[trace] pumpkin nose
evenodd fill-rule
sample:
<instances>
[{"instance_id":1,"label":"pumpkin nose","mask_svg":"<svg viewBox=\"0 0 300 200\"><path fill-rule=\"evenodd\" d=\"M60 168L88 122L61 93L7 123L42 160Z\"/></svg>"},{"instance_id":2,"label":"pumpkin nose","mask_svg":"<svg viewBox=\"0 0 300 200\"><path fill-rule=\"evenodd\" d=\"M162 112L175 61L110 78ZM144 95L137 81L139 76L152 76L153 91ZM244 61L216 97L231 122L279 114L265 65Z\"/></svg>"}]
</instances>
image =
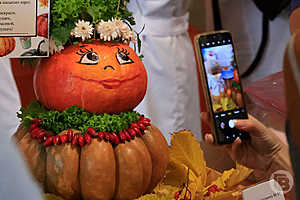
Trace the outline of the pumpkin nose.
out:
<instances>
[{"instance_id":1,"label":"pumpkin nose","mask_svg":"<svg viewBox=\"0 0 300 200\"><path fill-rule=\"evenodd\" d=\"M115 68L113 66L109 65L105 66L104 69L105 71L107 68L111 68L111 69L115 70Z\"/></svg>"}]
</instances>

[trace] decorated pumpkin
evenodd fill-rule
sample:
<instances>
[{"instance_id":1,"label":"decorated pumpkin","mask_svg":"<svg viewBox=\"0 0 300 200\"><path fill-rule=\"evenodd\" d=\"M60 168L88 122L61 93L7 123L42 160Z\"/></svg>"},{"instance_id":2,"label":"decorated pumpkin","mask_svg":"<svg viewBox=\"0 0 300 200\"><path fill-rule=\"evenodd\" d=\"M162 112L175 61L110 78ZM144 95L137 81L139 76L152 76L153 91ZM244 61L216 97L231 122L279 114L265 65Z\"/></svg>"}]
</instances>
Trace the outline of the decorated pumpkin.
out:
<instances>
[{"instance_id":1,"label":"decorated pumpkin","mask_svg":"<svg viewBox=\"0 0 300 200\"><path fill-rule=\"evenodd\" d=\"M46 14L39 15L37 18L37 35L43 37L48 38L48 13L44 13ZM47 1L43 1L48 5L48 0Z\"/></svg>"},{"instance_id":2,"label":"decorated pumpkin","mask_svg":"<svg viewBox=\"0 0 300 200\"><path fill-rule=\"evenodd\" d=\"M92 43L88 43L81 46L79 45L68 46L62 53L53 55L51 58L42 60L36 71L34 82L35 91L39 101L48 108L61 111L73 105L76 105L90 112L105 113L116 113L131 110L137 106L145 96L147 85L147 76L146 71L142 62L135 52L127 45L119 42L107 42L93 41Z\"/></svg>"},{"instance_id":3,"label":"decorated pumpkin","mask_svg":"<svg viewBox=\"0 0 300 200\"><path fill-rule=\"evenodd\" d=\"M14 38L12 37L0 37L0 57L5 56L12 52L15 48L16 43Z\"/></svg>"},{"instance_id":4,"label":"decorated pumpkin","mask_svg":"<svg viewBox=\"0 0 300 200\"><path fill-rule=\"evenodd\" d=\"M163 135L155 126L151 124L150 119L132 110L143 100L147 86L147 74L141 59L134 50L129 47L130 42L137 43L140 49L140 42L134 31L122 20L116 17L124 16L128 23L133 24L131 14L126 9L125 1L114 0L107 2L98 1L92 2L82 0L83 4L74 6L72 1L54 1L51 10L54 15L51 27L55 32L50 38L50 48L54 54L50 58L44 59L37 65L33 83L36 96L38 101L31 103L26 109L22 107L17 116L22 120L22 124L14 136L15 141L24 155L29 168L46 193L51 193L62 197L66 200L134 199L146 193L150 193L153 189L163 178L168 164L168 145ZM114 12L110 10L99 14L98 7L117 8ZM80 13L86 9L87 4L92 4L88 13ZM79 19L84 16L88 20L93 19L93 23ZM104 16L110 20L104 20L97 16ZM79 7L83 9L70 10ZM64 7L68 8L66 13Z\"/></svg>"},{"instance_id":5,"label":"decorated pumpkin","mask_svg":"<svg viewBox=\"0 0 300 200\"><path fill-rule=\"evenodd\" d=\"M59 145L55 145L47 148L36 140L32 138L32 133L26 128L21 126L15 135L16 141L20 149L24 154L30 170L46 192L53 193L62 197L67 200L84 199L133 199L143 194L151 191L163 177L168 163L168 146L164 138L158 129L153 126L148 126L141 137L137 137L131 140L129 139L117 145L112 144L107 140L98 138L92 138L89 144L83 147L77 146L72 142ZM81 134L80 131L73 130L73 134ZM67 134L68 131L63 131L59 135Z\"/></svg>"}]
</instances>

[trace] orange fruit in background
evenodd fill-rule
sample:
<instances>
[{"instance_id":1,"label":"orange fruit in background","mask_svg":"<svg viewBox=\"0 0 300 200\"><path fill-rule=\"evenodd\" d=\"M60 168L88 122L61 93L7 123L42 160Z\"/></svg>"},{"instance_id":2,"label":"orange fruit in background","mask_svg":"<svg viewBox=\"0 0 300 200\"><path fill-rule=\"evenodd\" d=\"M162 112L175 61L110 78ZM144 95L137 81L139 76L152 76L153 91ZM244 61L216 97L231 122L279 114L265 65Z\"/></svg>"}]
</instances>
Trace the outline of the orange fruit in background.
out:
<instances>
[{"instance_id":1,"label":"orange fruit in background","mask_svg":"<svg viewBox=\"0 0 300 200\"><path fill-rule=\"evenodd\" d=\"M226 91L226 95L229 97L230 97L232 93L231 89L227 89Z\"/></svg>"},{"instance_id":2,"label":"orange fruit in background","mask_svg":"<svg viewBox=\"0 0 300 200\"><path fill-rule=\"evenodd\" d=\"M131 110L137 106L142 100L146 92L147 84L147 76L146 71L142 62L136 53L126 44L115 42L106 42L94 41L81 47L77 45L68 46L60 54L56 54L47 59L43 59L35 71L34 83L34 87L37 98L47 108L61 111L73 105L79 106L90 112L103 113L118 113Z\"/></svg>"},{"instance_id":3,"label":"orange fruit in background","mask_svg":"<svg viewBox=\"0 0 300 200\"><path fill-rule=\"evenodd\" d=\"M243 107L244 105L242 95L241 93L237 93L236 96L236 102L239 107Z\"/></svg>"},{"instance_id":4,"label":"orange fruit in background","mask_svg":"<svg viewBox=\"0 0 300 200\"><path fill-rule=\"evenodd\" d=\"M14 38L12 37L0 37L0 57L5 56L12 52L15 48L16 43Z\"/></svg>"}]
</instances>

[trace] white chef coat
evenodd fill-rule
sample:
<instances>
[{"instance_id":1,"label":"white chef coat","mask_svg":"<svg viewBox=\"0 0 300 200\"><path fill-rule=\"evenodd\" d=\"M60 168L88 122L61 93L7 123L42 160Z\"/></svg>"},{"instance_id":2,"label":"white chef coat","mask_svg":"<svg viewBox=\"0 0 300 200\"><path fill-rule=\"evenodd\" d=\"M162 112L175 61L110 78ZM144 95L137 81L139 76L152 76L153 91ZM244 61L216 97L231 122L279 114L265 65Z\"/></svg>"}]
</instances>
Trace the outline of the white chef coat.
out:
<instances>
[{"instance_id":1,"label":"white chef coat","mask_svg":"<svg viewBox=\"0 0 300 200\"><path fill-rule=\"evenodd\" d=\"M1 120L0 121L0 125L1 135L5 135L7 137L11 137L16 130L18 125L19 125L20 120L17 118L17 114L16 114L19 110L21 106L19 95L13 76L11 70L10 62L9 59L1 59L0 57L0 116Z\"/></svg>"},{"instance_id":2,"label":"white chef coat","mask_svg":"<svg viewBox=\"0 0 300 200\"><path fill-rule=\"evenodd\" d=\"M200 124L200 109L198 83L195 59L191 41L187 32L189 15L187 11L189 4L189 0L131 0L128 5L128 9L133 12L137 25L133 27L138 33L145 24L145 28L141 35L142 45L141 53L145 56L143 61L148 74L148 86L145 98L135 110L151 118L153 124L157 126L162 132L169 143L170 139L170 133L184 129L189 129L195 134L198 139L201 139Z\"/></svg>"},{"instance_id":3,"label":"white chef coat","mask_svg":"<svg viewBox=\"0 0 300 200\"><path fill-rule=\"evenodd\" d=\"M0 120L0 168L1 166L0 175L0 199L15 200L25 199L29 199L42 200L41 192L37 186L34 182L30 174L27 170L25 166L26 166L14 144L12 144L11 137L16 130L20 120L17 117L16 113L20 108L20 101L19 96L11 70L10 63L8 59L0 59Z\"/></svg>"}]
</instances>

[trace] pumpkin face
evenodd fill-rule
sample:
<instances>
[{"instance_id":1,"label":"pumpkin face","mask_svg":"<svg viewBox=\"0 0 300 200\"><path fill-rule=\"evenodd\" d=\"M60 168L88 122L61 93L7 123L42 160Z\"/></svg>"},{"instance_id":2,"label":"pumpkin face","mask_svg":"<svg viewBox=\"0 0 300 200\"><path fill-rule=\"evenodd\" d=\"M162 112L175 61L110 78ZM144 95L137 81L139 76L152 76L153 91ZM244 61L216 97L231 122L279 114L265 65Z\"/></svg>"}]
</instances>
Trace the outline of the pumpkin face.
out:
<instances>
[{"instance_id":1,"label":"pumpkin face","mask_svg":"<svg viewBox=\"0 0 300 200\"><path fill-rule=\"evenodd\" d=\"M85 200L116 199L134 199L146 193L151 192L163 177L168 163L168 146L166 141L160 131L152 125L147 127L145 134L140 137L136 137L129 142L127 141L116 146L104 140L92 139L91 143L82 147L70 145L72 143L48 147L46 151L44 146L31 138L27 128L20 126L17 132L14 136L15 141L20 150L25 156L28 166L35 178L39 182L46 192L53 193L62 197L67 200L72 200L81 199ZM68 131L64 131L59 134L62 135ZM74 129L74 133L81 133Z\"/></svg>"},{"instance_id":2,"label":"pumpkin face","mask_svg":"<svg viewBox=\"0 0 300 200\"><path fill-rule=\"evenodd\" d=\"M5 56L12 52L15 48L15 39L12 37L0 37L0 57Z\"/></svg>"},{"instance_id":3,"label":"pumpkin face","mask_svg":"<svg viewBox=\"0 0 300 200\"><path fill-rule=\"evenodd\" d=\"M81 46L75 45L67 47L61 54L56 54L47 59L43 59L36 71L34 81L35 92L38 100L47 108L61 111L73 105L81 107L90 112L103 113L119 113L124 111L131 110L139 104L144 97L147 85L147 75L143 64L137 55L128 45L116 42L104 43L97 41Z\"/></svg>"}]
</instances>

